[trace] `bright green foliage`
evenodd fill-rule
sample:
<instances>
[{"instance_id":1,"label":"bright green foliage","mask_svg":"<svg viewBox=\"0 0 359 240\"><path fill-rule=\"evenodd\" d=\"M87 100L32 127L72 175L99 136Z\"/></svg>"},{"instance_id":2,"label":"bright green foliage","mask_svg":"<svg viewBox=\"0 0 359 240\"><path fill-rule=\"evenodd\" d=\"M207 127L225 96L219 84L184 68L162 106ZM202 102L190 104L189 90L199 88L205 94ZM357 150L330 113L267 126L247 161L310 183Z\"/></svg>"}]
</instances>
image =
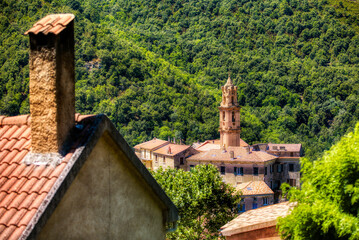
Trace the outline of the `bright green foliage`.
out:
<instances>
[{"instance_id":1,"label":"bright green foliage","mask_svg":"<svg viewBox=\"0 0 359 240\"><path fill-rule=\"evenodd\" d=\"M307 156L313 157L327 149L348 131L352 130L359 117L359 35L355 15L344 15L347 0L342 7L333 7L323 0L165 0L45 0L6 0L0 2L0 114L15 115L29 112L28 95L28 37L21 35L37 20L49 13L70 12L75 14L76 60L76 110L81 113L106 113L131 146L155 137L171 137L181 138L189 144L195 141L218 138L218 109L220 98L220 86L224 84L229 71L238 89L239 103L243 106L241 124L243 130L241 137L249 143L264 142L276 142L303 143Z\"/></svg>"},{"instance_id":2,"label":"bright green foliage","mask_svg":"<svg viewBox=\"0 0 359 240\"><path fill-rule=\"evenodd\" d=\"M313 163L303 158L303 184L301 190L293 189L289 191L291 201L297 201L298 205L289 216L279 220L279 231L283 233L283 237L290 239L359 239L359 123L353 132L344 137L318 160Z\"/></svg>"},{"instance_id":3,"label":"bright green foliage","mask_svg":"<svg viewBox=\"0 0 359 240\"><path fill-rule=\"evenodd\" d=\"M178 227L176 232L168 234L166 238L173 239L218 239L219 228L229 221L233 219L238 211L237 206L240 199L238 193L234 194L234 188L223 182L217 168L212 165L198 165L189 171L178 170L174 169L160 169L152 173L155 178L175 204L179 208L180 220L178 223Z\"/></svg>"}]
</instances>

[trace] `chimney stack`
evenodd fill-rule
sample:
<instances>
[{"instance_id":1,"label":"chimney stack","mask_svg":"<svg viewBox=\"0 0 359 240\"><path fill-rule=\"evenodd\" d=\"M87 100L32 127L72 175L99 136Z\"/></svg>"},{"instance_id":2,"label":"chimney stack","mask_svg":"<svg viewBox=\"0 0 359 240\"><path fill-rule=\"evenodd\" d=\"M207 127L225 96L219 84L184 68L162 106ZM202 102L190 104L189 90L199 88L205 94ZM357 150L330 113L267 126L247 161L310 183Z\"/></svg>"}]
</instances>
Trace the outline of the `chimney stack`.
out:
<instances>
[{"instance_id":1,"label":"chimney stack","mask_svg":"<svg viewBox=\"0 0 359 240\"><path fill-rule=\"evenodd\" d=\"M32 152L37 153L59 153L62 149L64 143L75 123L75 94L74 51L74 14L53 14L45 17L33 25L33 27L24 33L30 37L30 60L29 64L30 72L30 102L31 124L31 142Z\"/></svg>"}]
</instances>

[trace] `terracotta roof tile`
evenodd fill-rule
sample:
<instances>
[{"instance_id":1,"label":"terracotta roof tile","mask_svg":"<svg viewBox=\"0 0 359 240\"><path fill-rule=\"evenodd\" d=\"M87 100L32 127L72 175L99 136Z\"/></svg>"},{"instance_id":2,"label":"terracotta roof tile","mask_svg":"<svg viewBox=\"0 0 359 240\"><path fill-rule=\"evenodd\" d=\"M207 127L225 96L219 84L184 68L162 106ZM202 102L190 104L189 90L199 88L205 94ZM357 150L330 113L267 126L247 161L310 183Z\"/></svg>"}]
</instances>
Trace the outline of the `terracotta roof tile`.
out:
<instances>
[{"instance_id":1,"label":"terracotta roof tile","mask_svg":"<svg viewBox=\"0 0 359 240\"><path fill-rule=\"evenodd\" d=\"M56 35L60 33L63 29L65 29L68 24L73 20L75 16L72 14L50 14L52 15L48 15L40 20L34 24L32 28L25 32L25 35L30 33L37 34L42 33L46 35L49 33L55 34Z\"/></svg>"},{"instance_id":2,"label":"terracotta roof tile","mask_svg":"<svg viewBox=\"0 0 359 240\"><path fill-rule=\"evenodd\" d=\"M21 116L6 117L2 118L1 124L2 126L7 125L28 125L29 123L28 124L29 119L29 115L19 115Z\"/></svg>"},{"instance_id":3,"label":"terracotta roof tile","mask_svg":"<svg viewBox=\"0 0 359 240\"><path fill-rule=\"evenodd\" d=\"M84 126L77 136L80 139L76 139L74 144L67 155L63 157L62 161L58 166L34 165L35 164L26 165L23 160L30 150L31 142L31 131L30 126L31 118L27 115L22 116L12 117L0 116L0 239L15 239L20 238L27 226L33 218L49 192L53 187L67 165L77 146L85 141L91 132L90 131L91 120L85 116L77 115L75 119L85 121L80 123ZM54 20L53 23L60 24L67 24L70 18L66 17L67 18ZM48 19L44 22L52 21Z\"/></svg>"},{"instance_id":4,"label":"terracotta roof tile","mask_svg":"<svg viewBox=\"0 0 359 240\"><path fill-rule=\"evenodd\" d=\"M26 226L19 226L21 227L13 226L9 226L9 227L2 225L0 225L0 232L3 232L4 234L2 236L4 240L11 239L19 239L23 231L25 230Z\"/></svg>"}]
</instances>

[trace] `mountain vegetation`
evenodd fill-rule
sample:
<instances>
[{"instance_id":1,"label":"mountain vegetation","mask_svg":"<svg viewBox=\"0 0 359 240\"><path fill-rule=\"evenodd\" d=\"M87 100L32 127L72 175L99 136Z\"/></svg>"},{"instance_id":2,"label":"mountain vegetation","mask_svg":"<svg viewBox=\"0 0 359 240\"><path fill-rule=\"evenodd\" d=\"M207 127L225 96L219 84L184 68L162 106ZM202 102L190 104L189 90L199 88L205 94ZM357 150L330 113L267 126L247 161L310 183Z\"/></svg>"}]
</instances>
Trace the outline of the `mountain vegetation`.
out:
<instances>
[{"instance_id":1,"label":"mountain vegetation","mask_svg":"<svg viewBox=\"0 0 359 240\"><path fill-rule=\"evenodd\" d=\"M40 0L28 1L2 0L0 6L0 114L13 115L29 113L28 92L28 38L22 35L32 24L49 13L71 12L76 15L75 31L76 41L76 110L81 113L106 113L131 145L156 137L164 139L170 138L182 139L188 144L198 140L218 138L218 109L220 98L220 86L224 84L229 73L239 89L238 93L241 110L242 138L249 143L266 142L303 143L307 157L314 159L347 132L352 131L359 117L359 41L357 12L348 7L351 1L319 0L164 0L87 0L83 1L69 0Z\"/></svg>"},{"instance_id":2,"label":"mountain vegetation","mask_svg":"<svg viewBox=\"0 0 359 240\"><path fill-rule=\"evenodd\" d=\"M289 191L289 199L298 203L291 214L279 220L279 230L282 234L283 239L293 239L297 240L304 239L359 239L359 179L358 175L359 169L359 123L353 132L345 136L319 159L316 161L312 162L304 158L302 162L304 167L302 170L303 176L302 180L303 182L301 190L293 189Z\"/></svg>"},{"instance_id":3,"label":"mountain vegetation","mask_svg":"<svg viewBox=\"0 0 359 240\"><path fill-rule=\"evenodd\" d=\"M223 182L217 168L213 165L197 165L189 171L170 169L163 170L162 168L152 173L154 177L174 203L178 207L180 218L176 232L167 234L167 239L186 239L190 240L201 239L208 239L219 240L219 229L225 224L236 216L238 211L238 205L240 201L239 193L231 186Z\"/></svg>"}]
</instances>

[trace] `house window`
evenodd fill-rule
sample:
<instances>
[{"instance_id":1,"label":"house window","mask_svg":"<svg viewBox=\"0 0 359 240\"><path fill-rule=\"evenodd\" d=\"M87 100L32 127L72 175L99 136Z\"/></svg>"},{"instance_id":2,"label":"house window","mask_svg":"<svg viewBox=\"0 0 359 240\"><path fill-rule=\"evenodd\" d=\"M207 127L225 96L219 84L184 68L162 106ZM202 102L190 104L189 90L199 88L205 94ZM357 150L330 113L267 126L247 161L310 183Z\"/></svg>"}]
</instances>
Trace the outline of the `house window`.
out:
<instances>
[{"instance_id":1,"label":"house window","mask_svg":"<svg viewBox=\"0 0 359 240\"><path fill-rule=\"evenodd\" d=\"M244 212L245 212L245 204L243 198L238 206L239 212L239 213Z\"/></svg>"},{"instance_id":2,"label":"house window","mask_svg":"<svg viewBox=\"0 0 359 240\"><path fill-rule=\"evenodd\" d=\"M235 122L235 112L232 112L232 122Z\"/></svg>"},{"instance_id":3,"label":"house window","mask_svg":"<svg viewBox=\"0 0 359 240\"><path fill-rule=\"evenodd\" d=\"M225 113L224 110L222 116L223 114L223 121L225 121Z\"/></svg>"},{"instance_id":4,"label":"house window","mask_svg":"<svg viewBox=\"0 0 359 240\"><path fill-rule=\"evenodd\" d=\"M155 162L157 165L158 161L158 157L159 156L155 155Z\"/></svg>"},{"instance_id":5,"label":"house window","mask_svg":"<svg viewBox=\"0 0 359 240\"><path fill-rule=\"evenodd\" d=\"M280 188L281 183L280 180L276 180L274 183L274 190L279 190Z\"/></svg>"},{"instance_id":6,"label":"house window","mask_svg":"<svg viewBox=\"0 0 359 240\"><path fill-rule=\"evenodd\" d=\"M294 164L290 163L289 166L289 172L294 172Z\"/></svg>"},{"instance_id":7,"label":"house window","mask_svg":"<svg viewBox=\"0 0 359 240\"><path fill-rule=\"evenodd\" d=\"M278 164L277 167L277 172L280 173L283 171L283 164Z\"/></svg>"},{"instance_id":8,"label":"house window","mask_svg":"<svg viewBox=\"0 0 359 240\"><path fill-rule=\"evenodd\" d=\"M265 172L265 175L267 175L267 167L264 168Z\"/></svg>"},{"instance_id":9,"label":"house window","mask_svg":"<svg viewBox=\"0 0 359 240\"><path fill-rule=\"evenodd\" d=\"M269 205L268 204L268 199L269 198L265 197L263 199L263 206Z\"/></svg>"},{"instance_id":10,"label":"house window","mask_svg":"<svg viewBox=\"0 0 359 240\"><path fill-rule=\"evenodd\" d=\"M274 172L273 171L273 168L271 164L270 166L270 173Z\"/></svg>"},{"instance_id":11,"label":"house window","mask_svg":"<svg viewBox=\"0 0 359 240\"><path fill-rule=\"evenodd\" d=\"M290 186L295 187L296 185L296 179L288 179L287 182L288 182Z\"/></svg>"},{"instance_id":12,"label":"house window","mask_svg":"<svg viewBox=\"0 0 359 240\"><path fill-rule=\"evenodd\" d=\"M258 167L253 167L253 174L254 176L258 176Z\"/></svg>"},{"instance_id":13,"label":"house window","mask_svg":"<svg viewBox=\"0 0 359 240\"><path fill-rule=\"evenodd\" d=\"M252 209L256 209L258 207L257 202L257 198L255 197L253 198Z\"/></svg>"},{"instance_id":14,"label":"house window","mask_svg":"<svg viewBox=\"0 0 359 240\"><path fill-rule=\"evenodd\" d=\"M184 158L182 156L180 159L180 165L184 165Z\"/></svg>"},{"instance_id":15,"label":"house window","mask_svg":"<svg viewBox=\"0 0 359 240\"><path fill-rule=\"evenodd\" d=\"M223 166L221 166L220 169L222 175L225 175L225 167Z\"/></svg>"},{"instance_id":16,"label":"house window","mask_svg":"<svg viewBox=\"0 0 359 240\"><path fill-rule=\"evenodd\" d=\"M234 167L234 175L238 175L242 176L243 174L243 167L239 167L238 169L238 167Z\"/></svg>"}]
</instances>

